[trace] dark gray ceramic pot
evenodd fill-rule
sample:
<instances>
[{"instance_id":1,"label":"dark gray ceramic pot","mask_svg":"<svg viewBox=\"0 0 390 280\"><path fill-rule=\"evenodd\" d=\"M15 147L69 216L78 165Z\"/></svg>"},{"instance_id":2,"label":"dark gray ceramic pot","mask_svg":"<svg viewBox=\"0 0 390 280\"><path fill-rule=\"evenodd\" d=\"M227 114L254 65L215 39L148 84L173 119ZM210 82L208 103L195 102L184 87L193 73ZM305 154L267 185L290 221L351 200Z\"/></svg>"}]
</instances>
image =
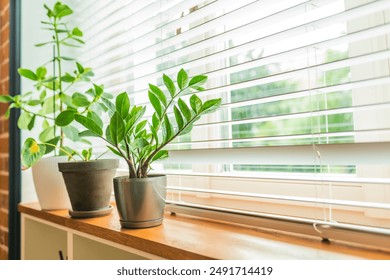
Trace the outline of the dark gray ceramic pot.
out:
<instances>
[{"instance_id":1,"label":"dark gray ceramic pot","mask_svg":"<svg viewBox=\"0 0 390 280\"><path fill-rule=\"evenodd\" d=\"M146 178L128 178L127 176L114 178L114 190L116 203L120 219L121 226L125 228L146 228L160 225L163 221L166 197L166 191L167 179L166 175L150 175Z\"/></svg>"},{"instance_id":2,"label":"dark gray ceramic pot","mask_svg":"<svg viewBox=\"0 0 390 280\"><path fill-rule=\"evenodd\" d=\"M101 159L99 160L95 160L83 162L64 162L58 163L59 171L62 173L72 207L72 211L69 211L71 216L77 218L85 218L105 215L108 214L111 206L109 204L113 186L113 179L119 164L119 159Z\"/></svg>"}]
</instances>

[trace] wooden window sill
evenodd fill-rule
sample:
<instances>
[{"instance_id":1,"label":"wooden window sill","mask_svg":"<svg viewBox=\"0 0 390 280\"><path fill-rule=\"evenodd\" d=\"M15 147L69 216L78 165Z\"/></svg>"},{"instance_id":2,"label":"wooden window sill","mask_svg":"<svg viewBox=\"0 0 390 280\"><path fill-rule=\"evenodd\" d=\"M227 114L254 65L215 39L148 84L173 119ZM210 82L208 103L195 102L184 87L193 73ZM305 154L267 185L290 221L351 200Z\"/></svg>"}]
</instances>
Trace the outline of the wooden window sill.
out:
<instances>
[{"instance_id":1,"label":"wooden window sill","mask_svg":"<svg viewBox=\"0 0 390 280\"><path fill-rule=\"evenodd\" d=\"M286 234L213 221L190 216L166 214L163 224L157 227L144 229L124 229L120 226L118 214L115 206L113 213L104 217L85 219L71 219L67 210L41 211L38 203L23 203L19 205L19 212L51 223L112 242L119 245L125 246L167 259L177 259L181 260L190 259L250 259L254 260L265 259L269 260L288 259L306 260L311 259L390 259L390 252L384 252L368 249L358 248L335 242L323 243L318 239L305 238Z\"/></svg>"}]
</instances>

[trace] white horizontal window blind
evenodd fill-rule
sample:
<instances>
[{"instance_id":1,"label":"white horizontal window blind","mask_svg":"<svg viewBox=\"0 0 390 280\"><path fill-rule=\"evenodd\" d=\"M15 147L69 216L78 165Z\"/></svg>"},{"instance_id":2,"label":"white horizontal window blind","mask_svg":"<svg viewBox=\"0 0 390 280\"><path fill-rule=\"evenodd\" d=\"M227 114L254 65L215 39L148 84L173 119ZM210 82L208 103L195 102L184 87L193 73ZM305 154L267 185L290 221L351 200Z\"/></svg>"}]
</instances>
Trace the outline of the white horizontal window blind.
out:
<instances>
[{"instance_id":1,"label":"white horizontal window blind","mask_svg":"<svg viewBox=\"0 0 390 280\"><path fill-rule=\"evenodd\" d=\"M183 136L169 146L170 158L154 166L155 172L169 173L169 201L172 211L197 211L201 215L233 217L244 214L253 219L272 220L308 224L323 237L332 237L337 230L351 229L360 232L372 232L387 238L390 233L390 1L350 0L293 0L285 1L255 0L235 1L221 0L209 1L193 0L117 1L88 0L84 1L70 1L75 10L77 23L85 33L86 46L79 58L84 64L94 68L94 83L104 84L107 91L116 94L126 90L134 103L147 104L148 83L162 85L162 72L173 77L182 67L192 76L204 73L209 77L205 91L200 94L201 99L222 98L223 104L220 110L201 119L190 134Z\"/></svg>"}]
</instances>

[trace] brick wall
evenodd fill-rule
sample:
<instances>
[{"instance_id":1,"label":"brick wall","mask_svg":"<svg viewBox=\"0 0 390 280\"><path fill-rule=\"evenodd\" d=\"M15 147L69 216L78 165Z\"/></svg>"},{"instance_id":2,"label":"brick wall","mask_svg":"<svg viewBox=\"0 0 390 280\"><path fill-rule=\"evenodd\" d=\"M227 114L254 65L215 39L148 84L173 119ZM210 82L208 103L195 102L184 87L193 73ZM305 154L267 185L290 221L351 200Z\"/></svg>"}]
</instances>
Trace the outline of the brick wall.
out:
<instances>
[{"instance_id":1,"label":"brick wall","mask_svg":"<svg viewBox=\"0 0 390 280\"><path fill-rule=\"evenodd\" d=\"M0 103L0 260L8 259L8 227L9 189L8 182L9 178L8 167L8 140L9 136L8 127L8 120L3 116L7 108L6 104ZM0 0L0 94L8 94L9 88L9 22L10 0Z\"/></svg>"}]
</instances>

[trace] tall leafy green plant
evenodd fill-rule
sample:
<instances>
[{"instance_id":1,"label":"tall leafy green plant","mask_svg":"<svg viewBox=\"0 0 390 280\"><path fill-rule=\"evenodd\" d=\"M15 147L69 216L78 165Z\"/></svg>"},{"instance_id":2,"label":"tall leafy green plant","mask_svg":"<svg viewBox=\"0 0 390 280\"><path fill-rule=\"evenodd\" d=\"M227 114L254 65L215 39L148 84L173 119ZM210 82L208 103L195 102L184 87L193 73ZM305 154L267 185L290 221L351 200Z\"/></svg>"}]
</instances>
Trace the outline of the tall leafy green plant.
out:
<instances>
[{"instance_id":1,"label":"tall leafy green plant","mask_svg":"<svg viewBox=\"0 0 390 280\"><path fill-rule=\"evenodd\" d=\"M145 178L150 170L151 164L155 161L168 157L166 146L179 136L188 133L192 130L194 123L204 115L218 109L221 103L221 98L213 99L203 102L195 93L205 90L202 86L207 80L207 76L203 75L194 76L190 79L184 69L178 72L176 85L169 76L164 74L163 79L166 91L155 85L149 84L148 97L154 111L152 117L148 119L144 118L146 106L131 105L128 95L125 91L117 96L114 104L109 105L110 122L105 125L80 114L75 114L75 120L87 129L80 134L84 136L92 136L101 138L107 143L107 147L115 154L125 159L129 172L129 178ZM184 101L183 94L191 94L189 101Z\"/></svg>"},{"instance_id":2,"label":"tall leafy green plant","mask_svg":"<svg viewBox=\"0 0 390 280\"><path fill-rule=\"evenodd\" d=\"M28 139L22 151L22 158L32 157L30 163L35 162L36 157L40 158L44 154L57 150L61 151L61 154L78 154L75 151L65 146L65 138L75 142L79 141L89 143L88 141L80 137L77 128L71 125L75 114L81 114L93 119L103 110L108 110L105 106L98 105L97 101L104 96L111 98L104 92L102 87L95 85L84 93L73 92L73 86L80 82L89 82L90 78L94 75L92 69L84 66L73 58L63 55L70 48L78 48L85 44L82 39L83 33L78 27L69 28L65 19L74 12L68 5L58 2L51 8L44 4L47 18L41 22L44 30L49 32L50 37L48 41L36 44L35 47L51 46L53 51L48 51L47 61L35 69L19 68L18 72L22 77L35 82L32 90L13 96L8 95L0 96L0 102L10 103L5 117L8 117L11 109L16 107L22 111L18 121L19 128L25 130L32 130L36 125L36 119L42 119L42 129L39 135L39 140L45 144L39 144L33 139ZM66 72L65 68L74 70Z\"/></svg>"}]
</instances>

